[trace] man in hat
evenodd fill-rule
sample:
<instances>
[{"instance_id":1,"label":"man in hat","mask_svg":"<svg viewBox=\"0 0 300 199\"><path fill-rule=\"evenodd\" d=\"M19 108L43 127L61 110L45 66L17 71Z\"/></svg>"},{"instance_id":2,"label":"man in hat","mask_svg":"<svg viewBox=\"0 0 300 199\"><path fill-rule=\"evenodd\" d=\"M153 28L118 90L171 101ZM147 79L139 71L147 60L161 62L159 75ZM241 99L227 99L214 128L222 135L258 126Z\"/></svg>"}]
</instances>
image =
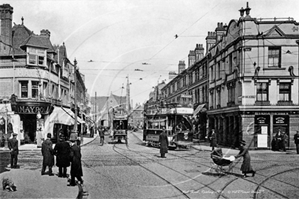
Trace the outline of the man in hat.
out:
<instances>
[{"instance_id":1,"label":"man in hat","mask_svg":"<svg viewBox=\"0 0 300 199\"><path fill-rule=\"evenodd\" d=\"M13 133L13 137L12 138L8 140L8 147L10 151L11 155L11 168L16 168L18 167L17 164L19 150L18 149L18 140L16 139L17 135L17 133Z\"/></svg>"},{"instance_id":2,"label":"man in hat","mask_svg":"<svg viewBox=\"0 0 300 199\"><path fill-rule=\"evenodd\" d=\"M75 176L81 184L83 184L83 181L81 176L83 176L81 161L81 151L77 141L78 140L77 135L76 133L72 133L70 137L71 145L70 154L71 168L71 172L70 170L71 177L70 184L67 185L70 186L74 186L76 185L75 180Z\"/></svg>"},{"instance_id":3,"label":"man in hat","mask_svg":"<svg viewBox=\"0 0 300 199\"><path fill-rule=\"evenodd\" d=\"M67 167L71 166L70 165L69 154L70 156L70 147L69 143L65 141L65 138L63 134L61 134L59 138L59 142L55 145L54 150L54 152L56 156L56 165L59 169L59 172L58 177L67 177Z\"/></svg>"},{"instance_id":4,"label":"man in hat","mask_svg":"<svg viewBox=\"0 0 300 199\"><path fill-rule=\"evenodd\" d=\"M167 152L168 154L168 139L165 128L163 127L162 133L159 135L160 149L161 158L166 158L165 155Z\"/></svg>"},{"instance_id":5,"label":"man in hat","mask_svg":"<svg viewBox=\"0 0 300 199\"><path fill-rule=\"evenodd\" d=\"M253 169L251 165L251 160L249 152L247 147L245 147L246 143L244 140L242 140L240 141L239 154L236 156L235 157L236 159L242 157L243 157L243 160L240 171L241 170L244 176L242 177L248 177L247 175L248 173L252 173L252 177L254 177L256 172Z\"/></svg>"},{"instance_id":6,"label":"man in hat","mask_svg":"<svg viewBox=\"0 0 300 199\"><path fill-rule=\"evenodd\" d=\"M54 164L54 154L53 145L51 139L51 134L49 133L47 134L47 138L42 144L42 149L41 149L43 157L43 163L42 168L41 175L45 175L45 171L47 166L48 166L49 172L49 176L53 176L54 174L52 172L52 168Z\"/></svg>"}]
</instances>

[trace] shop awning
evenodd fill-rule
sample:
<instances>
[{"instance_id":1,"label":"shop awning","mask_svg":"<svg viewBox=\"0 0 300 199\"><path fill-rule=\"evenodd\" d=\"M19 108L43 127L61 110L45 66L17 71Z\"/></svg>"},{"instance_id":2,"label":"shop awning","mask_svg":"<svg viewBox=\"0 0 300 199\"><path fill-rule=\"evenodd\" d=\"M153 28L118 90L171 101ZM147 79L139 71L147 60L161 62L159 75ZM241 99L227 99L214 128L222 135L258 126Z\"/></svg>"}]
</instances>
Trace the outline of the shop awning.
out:
<instances>
[{"instance_id":1,"label":"shop awning","mask_svg":"<svg viewBox=\"0 0 300 199\"><path fill-rule=\"evenodd\" d=\"M49 118L48 122L51 123L56 123L68 125L74 125L75 123L75 115L71 110L71 109L59 107L54 107L54 109ZM86 123L79 117L77 117L77 123Z\"/></svg>"},{"instance_id":2,"label":"shop awning","mask_svg":"<svg viewBox=\"0 0 300 199\"><path fill-rule=\"evenodd\" d=\"M193 118L194 117L200 112L205 112L206 111L205 104L202 104L198 105L198 106L195 110L193 114Z\"/></svg>"},{"instance_id":3,"label":"shop awning","mask_svg":"<svg viewBox=\"0 0 300 199\"><path fill-rule=\"evenodd\" d=\"M9 103L5 104L0 104L0 114L5 114L12 111L11 104Z\"/></svg>"}]
</instances>

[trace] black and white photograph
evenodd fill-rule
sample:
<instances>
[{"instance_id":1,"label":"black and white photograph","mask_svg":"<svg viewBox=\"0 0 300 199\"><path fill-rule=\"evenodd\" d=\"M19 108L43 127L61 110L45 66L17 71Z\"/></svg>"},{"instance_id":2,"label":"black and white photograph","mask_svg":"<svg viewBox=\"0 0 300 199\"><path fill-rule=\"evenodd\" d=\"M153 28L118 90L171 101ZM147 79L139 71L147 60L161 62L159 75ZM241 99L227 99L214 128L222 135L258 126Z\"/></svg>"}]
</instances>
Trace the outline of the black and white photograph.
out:
<instances>
[{"instance_id":1,"label":"black and white photograph","mask_svg":"<svg viewBox=\"0 0 300 199\"><path fill-rule=\"evenodd\" d=\"M231 199L264 199L268 198L299 199L299 0L90 0L3 0L0 4L0 179L2 183L0 198L7 199Z\"/></svg>"}]
</instances>

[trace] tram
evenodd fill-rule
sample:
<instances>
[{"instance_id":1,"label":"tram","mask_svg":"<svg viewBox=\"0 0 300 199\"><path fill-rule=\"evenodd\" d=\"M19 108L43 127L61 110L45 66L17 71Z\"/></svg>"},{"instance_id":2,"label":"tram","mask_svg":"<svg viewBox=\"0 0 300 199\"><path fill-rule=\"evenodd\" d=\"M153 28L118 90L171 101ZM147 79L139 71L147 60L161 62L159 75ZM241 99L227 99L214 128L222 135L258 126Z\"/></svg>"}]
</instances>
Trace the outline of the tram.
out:
<instances>
[{"instance_id":1,"label":"tram","mask_svg":"<svg viewBox=\"0 0 300 199\"><path fill-rule=\"evenodd\" d=\"M193 144L192 122L191 120L193 113L193 109L189 107L176 107L172 108L162 108L154 114L144 114L144 122L143 139L148 146L152 146L157 147L159 146L159 136L162 131L166 130L168 138L169 144L169 148L175 149L181 147L187 147Z\"/></svg>"},{"instance_id":2,"label":"tram","mask_svg":"<svg viewBox=\"0 0 300 199\"><path fill-rule=\"evenodd\" d=\"M120 143L123 139L127 145L128 141L127 137L128 123L128 119L127 115L116 115L113 117L112 126L113 130L112 131L112 141L118 141Z\"/></svg>"}]
</instances>

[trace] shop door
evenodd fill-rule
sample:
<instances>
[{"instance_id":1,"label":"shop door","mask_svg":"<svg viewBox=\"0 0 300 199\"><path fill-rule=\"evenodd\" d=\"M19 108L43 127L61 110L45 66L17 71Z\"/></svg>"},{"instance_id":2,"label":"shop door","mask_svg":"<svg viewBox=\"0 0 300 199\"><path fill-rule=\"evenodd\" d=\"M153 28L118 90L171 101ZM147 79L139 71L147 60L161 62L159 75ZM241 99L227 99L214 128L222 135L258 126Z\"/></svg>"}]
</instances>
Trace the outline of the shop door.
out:
<instances>
[{"instance_id":1,"label":"shop door","mask_svg":"<svg viewBox=\"0 0 300 199\"><path fill-rule=\"evenodd\" d=\"M256 135L255 140L255 146L258 148L266 148L270 147L270 141L271 143L270 136L270 116L268 115L258 115L256 116L255 117L255 130L254 134Z\"/></svg>"},{"instance_id":2,"label":"shop door","mask_svg":"<svg viewBox=\"0 0 300 199\"><path fill-rule=\"evenodd\" d=\"M36 134L37 124L36 114L23 114L22 116L21 114L21 119L23 122L24 135L25 143L34 143L36 138Z\"/></svg>"},{"instance_id":3,"label":"shop door","mask_svg":"<svg viewBox=\"0 0 300 199\"><path fill-rule=\"evenodd\" d=\"M290 138L289 131L289 116L287 115L274 115L273 118L273 131L275 136L277 134L280 129L281 131L281 132L286 134L285 145L285 147L289 147L290 146L289 139Z\"/></svg>"}]
</instances>

